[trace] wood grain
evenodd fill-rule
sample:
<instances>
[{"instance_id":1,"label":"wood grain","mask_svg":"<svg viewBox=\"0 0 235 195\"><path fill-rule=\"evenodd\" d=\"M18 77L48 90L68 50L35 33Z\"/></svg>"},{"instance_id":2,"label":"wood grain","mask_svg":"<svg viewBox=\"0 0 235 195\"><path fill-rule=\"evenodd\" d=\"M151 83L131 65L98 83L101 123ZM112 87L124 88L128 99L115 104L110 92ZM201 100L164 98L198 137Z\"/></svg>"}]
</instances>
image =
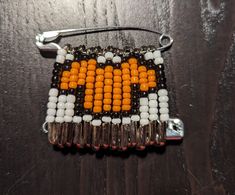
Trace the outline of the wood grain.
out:
<instances>
[{"instance_id":1,"label":"wood grain","mask_svg":"<svg viewBox=\"0 0 235 195\"><path fill-rule=\"evenodd\" d=\"M126 195L137 194L141 195L148 194L204 194L208 195L223 194L235 194L235 147L234 143L235 135L233 127L235 123L235 89L235 0L202 0L198 1L190 0L184 1L162 0L90 0L62 1L24 0L6 1L0 0L0 90L1 94L0 103L1 107L0 114L0 194L19 195L32 194L55 195L90 194ZM106 25L131 25L157 29L171 34L175 41L174 46L164 54L170 95L171 115L182 118L185 124L186 132L185 138L182 144L169 144L166 149L156 150L150 149L143 153L133 151L129 153L123 154L108 152L95 154L91 152L63 151L57 151L48 143L45 135L40 131L45 115L48 89L54 59L42 57L35 45L35 35L39 32L58 29L100 26ZM60 44L70 43L74 45L101 46L115 45L119 47L128 46L136 47L157 43L157 37L153 34L127 31L123 32L112 32L62 39Z\"/></svg>"}]
</instances>

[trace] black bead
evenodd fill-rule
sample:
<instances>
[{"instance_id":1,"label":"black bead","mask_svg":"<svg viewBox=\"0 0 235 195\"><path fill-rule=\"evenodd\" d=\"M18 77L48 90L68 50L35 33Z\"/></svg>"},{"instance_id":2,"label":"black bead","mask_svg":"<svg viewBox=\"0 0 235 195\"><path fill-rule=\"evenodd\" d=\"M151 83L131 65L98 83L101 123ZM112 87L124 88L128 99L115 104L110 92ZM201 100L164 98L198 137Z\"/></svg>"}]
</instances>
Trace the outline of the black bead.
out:
<instances>
[{"instance_id":1,"label":"black bead","mask_svg":"<svg viewBox=\"0 0 235 195\"><path fill-rule=\"evenodd\" d=\"M147 60L147 63L145 64L150 65L154 64L154 61L152 59Z\"/></svg>"},{"instance_id":2,"label":"black bead","mask_svg":"<svg viewBox=\"0 0 235 195\"><path fill-rule=\"evenodd\" d=\"M68 92L68 94L70 94L75 95L76 93L76 89L70 88Z\"/></svg>"},{"instance_id":3,"label":"black bead","mask_svg":"<svg viewBox=\"0 0 235 195\"><path fill-rule=\"evenodd\" d=\"M86 54L82 54L81 57L82 60L86 60L87 59L87 55Z\"/></svg>"},{"instance_id":4,"label":"black bead","mask_svg":"<svg viewBox=\"0 0 235 195\"><path fill-rule=\"evenodd\" d=\"M80 110L76 110L75 108L75 115L80 116L82 115L82 111Z\"/></svg>"},{"instance_id":5,"label":"black bead","mask_svg":"<svg viewBox=\"0 0 235 195\"><path fill-rule=\"evenodd\" d=\"M134 108L131 109L132 114L138 114L138 109Z\"/></svg>"},{"instance_id":6,"label":"black bead","mask_svg":"<svg viewBox=\"0 0 235 195\"><path fill-rule=\"evenodd\" d=\"M139 104L137 101L132 101L132 107L136 108L140 105Z\"/></svg>"},{"instance_id":7,"label":"black bead","mask_svg":"<svg viewBox=\"0 0 235 195\"><path fill-rule=\"evenodd\" d=\"M99 119L100 118L100 114L99 113L95 113L94 116L95 119Z\"/></svg>"},{"instance_id":8,"label":"black bead","mask_svg":"<svg viewBox=\"0 0 235 195\"><path fill-rule=\"evenodd\" d=\"M122 62L126 62L127 61L127 57L125 56L122 57Z\"/></svg>"},{"instance_id":9,"label":"black bead","mask_svg":"<svg viewBox=\"0 0 235 195\"><path fill-rule=\"evenodd\" d=\"M69 65L71 64L71 60L66 59L64 63L64 64Z\"/></svg>"},{"instance_id":10,"label":"black bead","mask_svg":"<svg viewBox=\"0 0 235 195\"><path fill-rule=\"evenodd\" d=\"M67 90L62 89L61 91L60 89L60 95L66 95L67 94Z\"/></svg>"},{"instance_id":11,"label":"black bead","mask_svg":"<svg viewBox=\"0 0 235 195\"><path fill-rule=\"evenodd\" d=\"M57 83L53 83L55 82L51 83L51 88L58 88L59 86L59 84Z\"/></svg>"},{"instance_id":12,"label":"black bead","mask_svg":"<svg viewBox=\"0 0 235 195\"><path fill-rule=\"evenodd\" d=\"M161 83L166 83L166 78L164 77L160 77L159 79L158 77L158 82Z\"/></svg>"},{"instance_id":13,"label":"black bead","mask_svg":"<svg viewBox=\"0 0 235 195\"><path fill-rule=\"evenodd\" d=\"M145 60L141 60L139 61L140 65L145 65L146 63L146 61Z\"/></svg>"},{"instance_id":14,"label":"black bead","mask_svg":"<svg viewBox=\"0 0 235 195\"><path fill-rule=\"evenodd\" d=\"M60 75L61 74L61 70L56 68L54 70L53 68L52 74L55 75Z\"/></svg>"},{"instance_id":15,"label":"black bead","mask_svg":"<svg viewBox=\"0 0 235 195\"><path fill-rule=\"evenodd\" d=\"M159 70L163 71L164 69L164 65L162 64L158 65L157 66L157 70Z\"/></svg>"},{"instance_id":16,"label":"black bead","mask_svg":"<svg viewBox=\"0 0 235 195\"><path fill-rule=\"evenodd\" d=\"M78 98L83 97L84 93L85 92L79 91L78 90L76 95Z\"/></svg>"},{"instance_id":17,"label":"black bead","mask_svg":"<svg viewBox=\"0 0 235 195\"><path fill-rule=\"evenodd\" d=\"M156 88L152 87L150 89L149 87L149 92L152 93L156 93Z\"/></svg>"},{"instance_id":18,"label":"black bead","mask_svg":"<svg viewBox=\"0 0 235 195\"><path fill-rule=\"evenodd\" d=\"M97 66L97 68L104 68L105 66L106 65L102 63L98 63Z\"/></svg>"},{"instance_id":19,"label":"black bead","mask_svg":"<svg viewBox=\"0 0 235 195\"><path fill-rule=\"evenodd\" d=\"M85 86L83 85L78 85L77 87L77 91L82 92L85 90Z\"/></svg>"},{"instance_id":20,"label":"black bead","mask_svg":"<svg viewBox=\"0 0 235 195\"><path fill-rule=\"evenodd\" d=\"M127 115L128 117L130 113L128 111L124 111L123 113L122 111L122 116L126 117Z\"/></svg>"},{"instance_id":21,"label":"black bead","mask_svg":"<svg viewBox=\"0 0 235 195\"><path fill-rule=\"evenodd\" d=\"M55 76L57 75L51 77L53 78L52 79L51 78L52 82L54 82L58 83L59 81L59 76Z\"/></svg>"},{"instance_id":22,"label":"black bead","mask_svg":"<svg viewBox=\"0 0 235 195\"><path fill-rule=\"evenodd\" d=\"M161 89L166 89L167 88L166 84L162 83L158 83L158 88Z\"/></svg>"},{"instance_id":23,"label":"black bead","mask_svg":"<svg viewBox=\"0 0 235 195\"><path fill-rule=\"evenodd\" d=\"M139 85L137 84L131 84L131 89L134 90L138 90L139 89Z\"/></svg>"},{"instance_id":24,"label":"black bead","mask_svg":"<svg viewBox=\"0 0 235 195\"><path fill-rule=\"evenodd\" d=\"M117 112L113 112L112 114L112 118L119 118L120 114Z\"/></svg>"},{"instance_id":25,"label":"black bead","mask_svg":"<svg viewBox=\"0 0 235 195\"><path fill-rule=\"evenodd\" d=\"M63 70L69 71L71 68L71 66L69 65L64 65L63 68Z\"/></svg>"},{"instance_id":26,"label":"black bead","mask_svg":"<svg viewBox=\"0 0 235 195\"><path fill-rule=\"evenodd\" d=\"M104 113L103 111L103 116L110 116L110 112L106 111Z\"/></svg>"},{"instance_id":27,"label":"black bead","mask_svg":"<svg viewBox=\"0 0 235 195\"><path fill-rule=\"evenodd\" d=\"M92 114L91 109L87 109L83 112L85 112L85 114L91 114L91 112Z\"/></svg>"},{"instance_id":28,"label":"black bead","mask_svg":"<svg viewBox=\"0 0 235 195\"><path fill-rule=\"evenodd\" d=\"M61 69L62 65L62 64L55 62L54 64L54 68L57 69Z\"/></svg>"},{"instance_id":29,"label":"black bead","mask_svg":"<svg viewBox=\"0 0 235 195\"><path fill-rule=\"evenodd\" d=\"M165 77L165 75L164 71L160 70L158 72L157 70L157 75L160 77Z\"/></svg>"},{"instance_id":30,"label":"black bead","mask_svg":"<svg viewBox=\"0 0 235 195\"><path fill-rule=\"evenodd\" d=\"M96 55L97 54L93 53L89 56L93 59L96 59Z\"/></svg>"},{"instance_id":31,"label":"black bead","mask_svg":"<svg viewBox=\"0 0 235 195\"><path fill-rule=\"evenodd\" d=\"M120 63L117 63L113 64L113 65L115 69L120 69L121 68L121 64Z\"/></svg>"},{"instance_id":32,"label":"black bead","mask_svg":"<svg viewBox=\"0 0 235 195\"><path fill-rule=\"evenodd\" d=\"M106 63L104 64L108 65L112 65L112 60L106 60Z\"/></svg>"},{"instance_id":33,"label":"black bead","mask_svg":"<svg viewBox=\"0 0 235 195\"><path fill-rule=\"evenodd\" d=\"M132 98L133 100L137 100L139 97L139 93L137 94L132 94Z\"/></svg>"},{"instance_id":34,"label":"black bead","mask_svg":"<svg viewBox=\"0 0 235 195\"><path fill-rule=\"evenodd\" d=\"M141 92L140 96L143 97L147 97L148 95L148 93L144 91L142 92Z\"/></svg>"}]
</instances>

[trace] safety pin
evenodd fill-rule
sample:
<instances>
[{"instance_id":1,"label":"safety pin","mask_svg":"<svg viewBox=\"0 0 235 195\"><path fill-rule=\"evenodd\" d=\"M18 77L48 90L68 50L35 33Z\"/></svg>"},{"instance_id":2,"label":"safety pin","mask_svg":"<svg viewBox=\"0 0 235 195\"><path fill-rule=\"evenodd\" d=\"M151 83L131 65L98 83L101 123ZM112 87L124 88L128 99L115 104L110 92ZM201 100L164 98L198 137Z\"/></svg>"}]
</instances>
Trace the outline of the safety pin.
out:
<instances>
[{"instance_id":1,"label":"safety pin","mask_svg":"<svg viewBox=\"0 0 235 195\"><path fill-rule=\"evenodd\" d=\"M161 47L156 48L161 51L168 49L173 43L173 38L169 35L153 30L139 27L123 26L105 26L103 27L92 27L88 28L72 29L59 30L53 31L49 31L41 33L36 35L36 44L40 51L45 51L54 52L61 48L58 44L53 42L54 41L60 37L63 37L77 35L81 35L93 33L104 32L111 31L132 30L136 30L148 32L160 35L159 39L159 43ZM166 44L164 40L168 40Z\"/></svg>"}]
</instances>

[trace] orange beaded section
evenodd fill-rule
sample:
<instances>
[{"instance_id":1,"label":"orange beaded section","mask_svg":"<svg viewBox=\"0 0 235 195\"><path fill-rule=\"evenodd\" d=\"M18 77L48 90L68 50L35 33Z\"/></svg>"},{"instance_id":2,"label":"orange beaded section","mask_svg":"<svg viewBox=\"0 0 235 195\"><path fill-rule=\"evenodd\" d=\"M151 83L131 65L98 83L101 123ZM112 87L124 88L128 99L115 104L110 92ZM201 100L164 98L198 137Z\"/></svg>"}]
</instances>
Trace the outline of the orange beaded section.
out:
<instances>
[{"instance_id":1,"label":"orange beaded section","mask_svg":"<svg viewBox=\"0 0 235 195\"><path fill-rule=\"evenodd\" d=\"M80 70L80 64L77 62L72 62L71 66L72 68L70 70L69 84L69 88L76 89L78 84L78 78L80 77L78 77ZM66 72L65 75L67 74Z\"/></svg>"},{"instance_id":2,"label":"orange beaded section","mask_svg":"<svg viewBox=\"0 0 235 195\"><path fill-rule=\"evenodd\" d=\"M113 67L111 65L107 65L104 69L104 85L103 89L104 93L103 106L103 110L106 111L110 111L111 109L112 99L112 95L113 87L112 89L113 81ZM103 71L99 71L100 73Z\"/></svg>"},{"instance_id":3,"label":"orange beaded section","mask_svg":"<svg viewBox=\"0 0 235 195\"><path fill-rule=\"evenodd\" d=\"M157 85L156 75L155 70L149 70L147 71L148 79L148 87L151 88L155 88Z\"/></svg>"},{"instance_id":4,"label":"orange beaded section","mask_svg":"<svg viewBox=\"0 0 235 195\"><path fill-rule=\"evenodd\" d=\"M142 65L138 67L139 77L140 90L143 91L147 91L149 90L148 79L147 69L146 66Z\"/></svg>"},{"instance_id":5,"label":"orange beaded section","mask_svg":"<svg viewBox=\"0 0 235 195\"><path fill-rule=\"evenodd\" d=\"M122 107L122 111L129 111L131 108L131 86L130 88L131 82L131 73L134 69L132 70L131 67L132 64L136 64L137 62L138 61L134 58L130 58L128 61L128 62L129 63L125 62L121 64L122 70L122 80L123 80L122 84L123 98L121 102ZM129 70L131 69L131 71ZM124 95L125 94L127 95Z\"/></svg>"}]
</instances>

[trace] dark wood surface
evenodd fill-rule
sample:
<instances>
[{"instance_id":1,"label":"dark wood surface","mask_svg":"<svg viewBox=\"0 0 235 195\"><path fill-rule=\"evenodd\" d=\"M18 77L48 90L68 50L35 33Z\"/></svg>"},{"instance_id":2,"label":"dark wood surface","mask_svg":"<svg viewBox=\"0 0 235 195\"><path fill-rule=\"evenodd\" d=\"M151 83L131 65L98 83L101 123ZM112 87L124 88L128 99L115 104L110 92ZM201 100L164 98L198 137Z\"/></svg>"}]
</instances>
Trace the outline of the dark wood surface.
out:
<instances>
[{"instance_id":1,"label":"dark wood surface","mask_svg":"<svg viewBox=\"0 0 235 195\"><path fill-rule=\"evenodd\" d=\"M203 194L208 195L235 194L235 119L235 18L235 0L189 0L185 1L161 0L123 0L119 1L97 0L84 1L26 0L0 0L0 120L0 194L18 195L39 194L47 195L98 194L120 195L175 194ZM171 115L179 117L185 122L185 138L182 144L171 144L164 150L152 150L143 153L131 152L124 155L109 152L98 154L87 152L81 153L74 151L57 151L47 142L47 138L40 130L45 117L47 99L52 68L54 59L43 58L35 45L35 35L39 32L58 29L99 26L104 25L129 25L145 27L160 30L170 33L175 41L173 47L168 51L164 53L170 96ZM104 33L63 39L60 44L69 43L76 45L84 44L89 46L100 45L104 47L109 45L137 47L150 44L157 43L157 36L143 32L125 32Z\"/></svg>"}]
</instances>

